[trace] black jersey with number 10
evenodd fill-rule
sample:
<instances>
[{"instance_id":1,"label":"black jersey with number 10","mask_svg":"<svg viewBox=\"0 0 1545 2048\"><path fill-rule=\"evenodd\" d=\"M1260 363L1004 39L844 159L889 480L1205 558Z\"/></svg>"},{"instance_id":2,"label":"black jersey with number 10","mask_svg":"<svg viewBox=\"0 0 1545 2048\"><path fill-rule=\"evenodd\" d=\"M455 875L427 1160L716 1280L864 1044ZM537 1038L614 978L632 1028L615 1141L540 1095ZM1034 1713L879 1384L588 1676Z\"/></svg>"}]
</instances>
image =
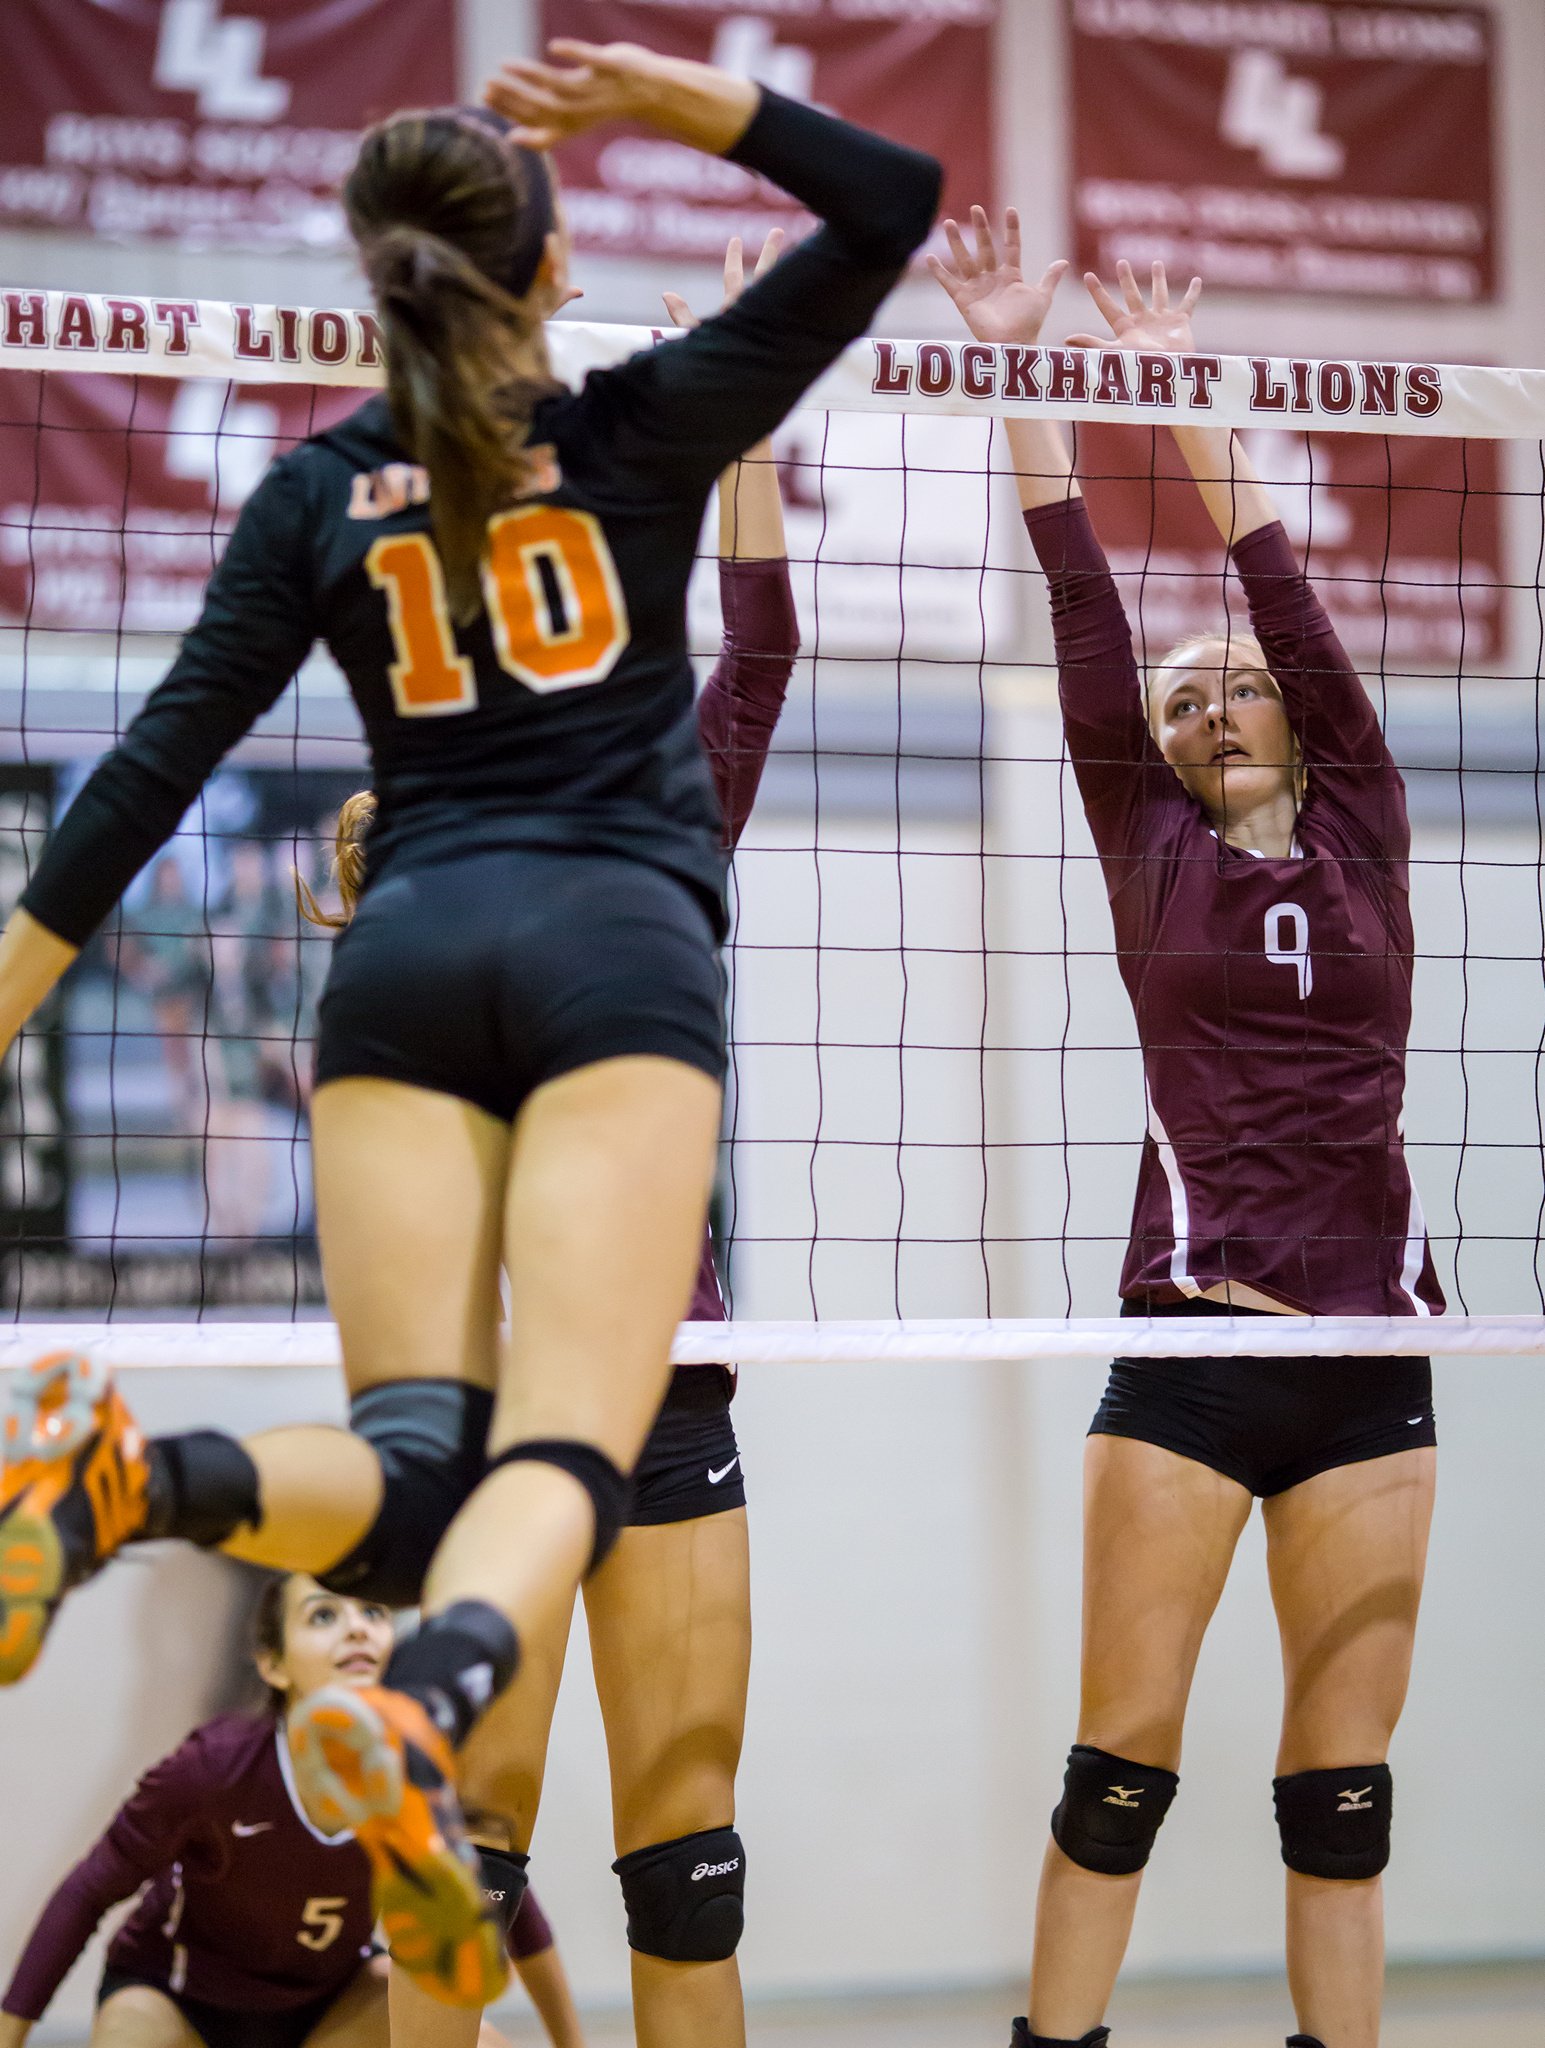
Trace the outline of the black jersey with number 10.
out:
<instances>
[{"instance_id":1,"label":"black jersey with number 10","mask_svg":"<svg viewBox=\"0 0 1545 2048\"><path fill-rule=\"evenodd\" d=\"M587 849L635 857L674 873L705 896L722 922L723 854L718 806L695 726L684 600L708 493L717 474L776 425L847 343L861 334L929 228L940 174L935 161L768 92L731 157L791 192L825 223L717 317L537 405L530 441L552 450L545 490L490 521L480 614L464 628L450 620L423 487L379 397L277 461L244 509L175 666L62 821L22 902L46 928L82 943L177 824L217 762L275 702L317 638L324 639L344 671L366 730L379 809L368 852L372 884L395 863L508 846Z\"/></svg>"}]
</instances>

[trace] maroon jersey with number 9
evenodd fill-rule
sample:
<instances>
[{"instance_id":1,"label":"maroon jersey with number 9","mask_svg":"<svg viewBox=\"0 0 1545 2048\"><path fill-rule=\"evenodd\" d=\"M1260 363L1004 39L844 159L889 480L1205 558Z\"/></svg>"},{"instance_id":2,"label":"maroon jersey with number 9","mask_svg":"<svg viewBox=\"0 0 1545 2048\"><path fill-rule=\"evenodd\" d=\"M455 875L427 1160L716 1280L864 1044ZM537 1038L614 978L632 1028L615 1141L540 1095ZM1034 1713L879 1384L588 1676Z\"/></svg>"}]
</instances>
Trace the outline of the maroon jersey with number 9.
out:
<instances>
[{"instance_id":1,"label":"maroon jersey with number 9","mask_svg":"<svg viewBox=\"0 0 1545 2048\"><path fill-rule=\"evenodd\" d=\"M1402 1117L1414 947L1408 896L1409 832L1403 786L1370 701L1277 523L1249 535L1231 550L1257 635L1300 745L1306 776L1293 859L1266 859L1223 843L1154 744L1123 606L1081 499L1028 511L1025 522L1050 584L1062 706L1070 753L1111 900L1119 967L1134 1007L1147 1084L1148 1124L1120 1293L1133 1301L1180 1302L1222 1282L1246 1283L1289 1309L1326 1314L1429 1315L1444 1308L1403 1146Z\"/></svg>"}]
</instances>

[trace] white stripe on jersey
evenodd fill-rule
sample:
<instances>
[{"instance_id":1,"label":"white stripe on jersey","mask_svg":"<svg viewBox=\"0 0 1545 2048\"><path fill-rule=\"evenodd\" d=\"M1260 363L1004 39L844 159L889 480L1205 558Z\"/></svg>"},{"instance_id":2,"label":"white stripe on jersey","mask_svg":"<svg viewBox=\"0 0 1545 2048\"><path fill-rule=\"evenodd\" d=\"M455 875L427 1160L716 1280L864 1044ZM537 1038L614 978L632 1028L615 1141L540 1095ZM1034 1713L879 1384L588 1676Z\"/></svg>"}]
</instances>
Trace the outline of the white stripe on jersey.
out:
<instances>
[{"instance_id":1,"label":"white stripe on jersey","mask_svg":"<svg viewBox=\"0 0 1545 2048\"><path fill-rule=\"evenodd\" d=\"M1199 1297L1201 1290L1189 1271L1189 1205L1182 1174L1172 1145L1159 1117L1145 1082L1149 1133L1155 1144L1169 1190L1174 1247L1170 1261L1171 1281L1187 1296Z\"/></svg>"},{"instance_id":2,"label":"white stripe on jersey","mask_svg":"<svg viewBox=\"0 0 1545 2048\"><path fill-rule=\"evenodd\" d=\"M1418 1316L1430 1316L1433 1311L1417 1291L1427 1249L1427 1237L1424 1213L1414 1179L1407 1164L1406 1169L1410 1194L1408 1214L1408 1229L1400 1284ZM1402 1139L1404 1127L1399 1127Z\"/></svg>"}]
</instances>

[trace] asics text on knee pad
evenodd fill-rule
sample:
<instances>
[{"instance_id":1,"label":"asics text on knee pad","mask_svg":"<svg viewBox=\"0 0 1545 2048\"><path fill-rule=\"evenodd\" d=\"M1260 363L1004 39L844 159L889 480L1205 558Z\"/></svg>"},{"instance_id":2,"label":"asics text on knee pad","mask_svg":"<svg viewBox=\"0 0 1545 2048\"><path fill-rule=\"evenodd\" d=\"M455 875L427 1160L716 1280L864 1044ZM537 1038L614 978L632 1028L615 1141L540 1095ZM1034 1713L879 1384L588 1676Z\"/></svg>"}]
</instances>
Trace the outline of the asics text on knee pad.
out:
<instances>
[{"instance_id":1,"label":"asics text on knee pad","mask_svg":"<svg viewBox=\"0 0 1545 2048\"><path fill-rule=\"evenodd\" d=\"M381 1383L357 1394L351 1404L351 1428L376 1450L385 1486L376 1522L353 1552L318 1577L331 1591L398 1607L417 1604L428 1565L445 1532L483 1474L493 1402L489 1391L448 1379L407 1379Z\"/></svg>"},{"instance_id":2,"label":"asics text on knee pad","mask_svg":"<svg viewBox=\"0 0 1545 2048\"><path fill-rule=\"evenodd\" d=\"M479 1882L484 1898L498 1923L506 1946L528 1884L527 1868L530 1858L522 1852L503 1850L476 1844L479 1866Z\"/></svg>"},{"instance_id":3,"label":"asics text on knee pad","mask_svg":"<svg viewBox=\"0 0 1545 2048\"><path fill-rule=\"evenodd\" d=\"M1142 1869L1148 1861L1158 1830L1175 1796L1179 1781L1176 1773L1132 1762L1087 1745L1075 1745L1069 1756L1062 1799L1052 1817L1052 1835L1064 1854L1083 1868L1103 1875L1130 1875Z\"/></svg>"},{"instance_id":4,"label":"asics text on knee pad","mask_svg":"<svg viewBox=\"0 0 1545 2048\"><path fill-rule=\"evenodd\" d=\"M627 1854L612 1865L620 1879L627 1912L627 1938L633 1950L664 1960L687 1962L723 1961L734 1954L744 1926L745 1855L741 1839L732 1827L702 1831Z\"/></svg>"},{"instance_id":5,"label":"asics text on knee pad","mask_svg":"<svg viewBox=\"0 0 1545 2048\"><path fill-rule=\"evenodd\" d=\"M594 1517L594 1540L586 1572L594 1572L609 1554L626 1521L632 1502L632 1481L607 1454L594 1445L571 1439L545 1439L520 1442L502 1451L489 1462L489 1472L517 1462L550 1463L577 1481L590 1495Z\"/></svg>"},{"instance_id":6,"label":"asics text on knee pad","mask_svg":"<svg viewBox=\"0 0 1545 2048\"><path fill-rule=\"evenodd\" d=\"M1298 1874L1325 1879L1364 1880L1378 1876L1389 1862L1392 1809L1392 1779L1388 1766L1383 1763L1298 1773L1274 1779L1274 1799L1285 1865Z\"/></svg>"}]
</instances>

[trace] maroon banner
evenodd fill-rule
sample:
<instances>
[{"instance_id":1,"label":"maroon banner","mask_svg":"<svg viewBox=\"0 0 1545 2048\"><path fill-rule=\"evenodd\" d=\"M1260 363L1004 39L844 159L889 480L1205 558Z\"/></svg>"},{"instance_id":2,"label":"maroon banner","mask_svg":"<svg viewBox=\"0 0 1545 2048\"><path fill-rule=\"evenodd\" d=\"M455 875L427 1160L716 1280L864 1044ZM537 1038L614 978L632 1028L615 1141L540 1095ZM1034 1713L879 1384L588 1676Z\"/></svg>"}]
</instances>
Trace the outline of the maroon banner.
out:
<instances>
[{"instance_id":1,"label":"maroon banner","mask_svg":"<svg viewBox=\"0 0 1545 2048\"><path fill-rule=\"evenodd\" d=\"M9 371L0 375L0 618L39 630L180 633L195 620L206 581L237 513L275 455L356 407L364 395L354 390L271 384L240 386L213 379L178 380Z\"/></svg>"},{"instance_id":2,"label":"maroon banner","mask_svg":"<svg viewBox=\"0 0 1545 2048\"><path fill-rule=\"evenodd\" d=\"M1492 17L1486 8L1314 0L1231 0L1227 6L1198 6L1194 0L1068 0L1073 84L1073 203L1076 261L1109 277L1121 256L1140 266L1158 256L1183 275L1199 272L1212 287L1472 302L1492 298L1496 289L1492 148Z\"/></svg>"},{"instance_id":3,"label":"maroon banner","mask_svg":"<svg viewBox=\"0 0 1545 2048\"><path fill-rule=\"evenodd\" d=\"M697 4L697 0L541 0L542 36L641 42L670 55L712 62L938 156L946 169L943 212L962 214L972 203L993 204L992 35L998 0L861 0L748 0L739 5ZM756 247L775 224L800 232L809 222L775 187L738 166L654 135L610 129L569 142L558 152L567 217L577 247L589 251L693 261L717 259L732 234Z\"/></svg>"},{"instance_id":4,"label":"maroon banner","mask_svg":"<svg viewBox=\"0 0 1545 2048\"><path fill-rule=\"evenodd\" d=\"M0 130L0 225L90 233L119 241L168 240L199 248L332 249L346 239L335 191L351 164L361 126L401 106L449 102L457 96L456 0L88 0L15 0L5 9L6 119Z\"/></svg>"},{"instance_id":5,"label":"maroon banner","mask_svg":"<svg viewBox=\"0 0 1545 2048\"><path fill-rule=\"evenodd\" d=\"M1272 491L1285 526L1352 656L1368 673L1396 683L1407 673L1437 668L1475 675L1498 663L1506 632L1498 443L1364 434L1305 435L1262 427L1239 437ZM1167 434L1132 426L1102 425L1078 428L1078 461L1094 520L1122 590L1141 653L1151 662L1184 635L1222 624L1226 601L1238 624L1245 620L1236 581L1226 577L1220 540Z\"/></svg>"}]
</instances>

